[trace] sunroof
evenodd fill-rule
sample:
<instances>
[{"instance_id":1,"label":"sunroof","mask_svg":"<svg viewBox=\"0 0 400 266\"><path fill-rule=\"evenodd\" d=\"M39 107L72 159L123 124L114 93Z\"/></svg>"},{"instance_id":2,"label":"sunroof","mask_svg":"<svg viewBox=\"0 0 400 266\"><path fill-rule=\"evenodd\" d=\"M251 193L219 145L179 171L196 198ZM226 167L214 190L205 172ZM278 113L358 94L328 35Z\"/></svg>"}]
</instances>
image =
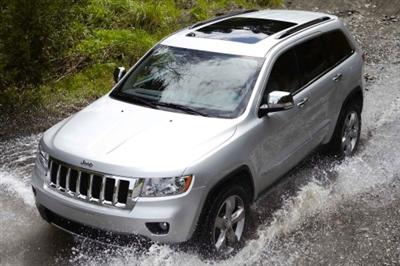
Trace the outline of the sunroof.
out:
<instances>
[{"instance_id":1,"label":"sunroof","mask_svg":"<svg viewBox=\"0 0 400 266\"><path fill-rule=\"evenodd\" d=\"M275 33L296 25L297 24L293 23L275 20L253 18L239 17L236 17L227 19L196 30L186 35L192 37L206 38L238 42L251 44L256 43Z\"/></svg>"}]
</instances>

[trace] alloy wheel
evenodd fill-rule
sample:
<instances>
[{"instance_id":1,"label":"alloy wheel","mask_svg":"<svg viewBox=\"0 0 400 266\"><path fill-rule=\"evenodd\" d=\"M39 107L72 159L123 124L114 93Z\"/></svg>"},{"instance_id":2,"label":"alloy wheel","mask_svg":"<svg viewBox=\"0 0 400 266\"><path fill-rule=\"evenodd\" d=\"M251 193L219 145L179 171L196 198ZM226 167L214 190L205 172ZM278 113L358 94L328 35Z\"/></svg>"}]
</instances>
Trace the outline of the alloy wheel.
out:
<instances>
[{"instance_id":1,"label":"alloy wheel","mask_svg":"<svg viewBox=\"0 0 400 266\"><path fill-rule=\"evenodd\" d=\"M225 200L220 206L215 221L213 231L213 236L215 248L217 251L223 254L229 254L234 251L235 247L241 239L243 234L245 222L245 209L243 200L239 196L233 195L225 199Z\"/></svg>"},{"instance_id":2,"label":"alloy wheel","mask_svg":"<svg viewBox=\"0 0 400 266\"><path fill-rule=\"evenodd\" d=\"M345 156L347 156L351 155L354 151L356 147L358 141L360 128L359 117L357 113L358 112L352 111L347 114L347 115L345 119L343 128L342 137L342 149Z\"/></svg>"}]
</instances>

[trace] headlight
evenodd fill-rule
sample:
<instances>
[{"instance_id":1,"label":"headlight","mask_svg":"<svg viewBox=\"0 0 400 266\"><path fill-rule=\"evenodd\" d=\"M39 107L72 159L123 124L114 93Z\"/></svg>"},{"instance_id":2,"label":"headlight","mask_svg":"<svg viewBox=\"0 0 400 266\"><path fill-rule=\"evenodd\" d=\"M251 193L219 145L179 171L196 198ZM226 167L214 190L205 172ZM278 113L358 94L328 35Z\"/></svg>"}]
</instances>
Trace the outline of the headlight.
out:
<instances>
[{"instance_id":1,"label":"headlight","mask_svg":"<svg viewBox=\"0 0 400 266\"><path fill-rule=\"evenodd\" d=\"M144 179L144 182L141 194L142 197L158 197L176 195L181 194L185 192L189 189L193 179L193 175L182 176L184 177L160 178L148 178Z\"/></svg>"},{"instance_id":2,"label":"headlight","mask_svg":"<svg viewBox=\"0 0 400 266\"><path fill-rule=\"evenodd\" d=\"M41 165L45 170L46 172L48 169L49 159L49 155L44 150L43 152L42 146L40 143L38 149L38 155L37 153L38 159Z\"/></svg>"}]
</instances>

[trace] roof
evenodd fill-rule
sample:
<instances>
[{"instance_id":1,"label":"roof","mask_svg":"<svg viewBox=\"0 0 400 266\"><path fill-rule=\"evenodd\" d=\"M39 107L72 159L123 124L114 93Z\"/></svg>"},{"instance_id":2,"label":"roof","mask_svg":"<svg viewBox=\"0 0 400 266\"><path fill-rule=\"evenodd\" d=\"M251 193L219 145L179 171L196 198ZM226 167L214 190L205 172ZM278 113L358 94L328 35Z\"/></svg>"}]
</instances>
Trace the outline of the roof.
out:
<instances>
[{"instance_id":1,"label":"roof","mask_svg":"<svg viewBox=\"0 0 400 266\"><path fill-rule=\"evenodd\" d=\"M176 47L222 53L259 57L263 57L271 48L282 40L275 37L283 31L322 17L337 18L323 13L304 11L282 10L263 10L258 11L236 15L207 23L191 28L187 28L176 33L163 40L160 44ZM235 27L239 23L243 27L239 28ZM257 26L256 31L251 26Z\"/></svg>"}]
</instances>

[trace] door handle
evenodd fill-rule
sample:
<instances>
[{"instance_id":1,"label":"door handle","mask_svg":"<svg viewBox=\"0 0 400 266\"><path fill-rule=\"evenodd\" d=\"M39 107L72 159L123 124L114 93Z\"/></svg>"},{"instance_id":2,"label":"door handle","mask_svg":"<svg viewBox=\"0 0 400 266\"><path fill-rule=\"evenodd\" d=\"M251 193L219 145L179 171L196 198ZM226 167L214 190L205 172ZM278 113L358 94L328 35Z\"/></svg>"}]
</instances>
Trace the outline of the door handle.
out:
<instances>
[{"instance_id":1,"label":"door handle","mask_svg":"<svg viewBox=\"0 0 400 266\"><path fill-rule=\"evenodd\" d=\"M337 82L341 80L343 75L342 73L339 73L335 75L332 79L333 81Z\"/></svg>"},{"instance_id":2,"label":"door handle","mask_svg":"<svg viewBox=\"0 0 400 266\"><path fill-rule=\"evenodd\" d=\"M304 98L297 103L297 106L302 107L308 102L309 98L307 97Z\"/></svg>"}]
</instances>

